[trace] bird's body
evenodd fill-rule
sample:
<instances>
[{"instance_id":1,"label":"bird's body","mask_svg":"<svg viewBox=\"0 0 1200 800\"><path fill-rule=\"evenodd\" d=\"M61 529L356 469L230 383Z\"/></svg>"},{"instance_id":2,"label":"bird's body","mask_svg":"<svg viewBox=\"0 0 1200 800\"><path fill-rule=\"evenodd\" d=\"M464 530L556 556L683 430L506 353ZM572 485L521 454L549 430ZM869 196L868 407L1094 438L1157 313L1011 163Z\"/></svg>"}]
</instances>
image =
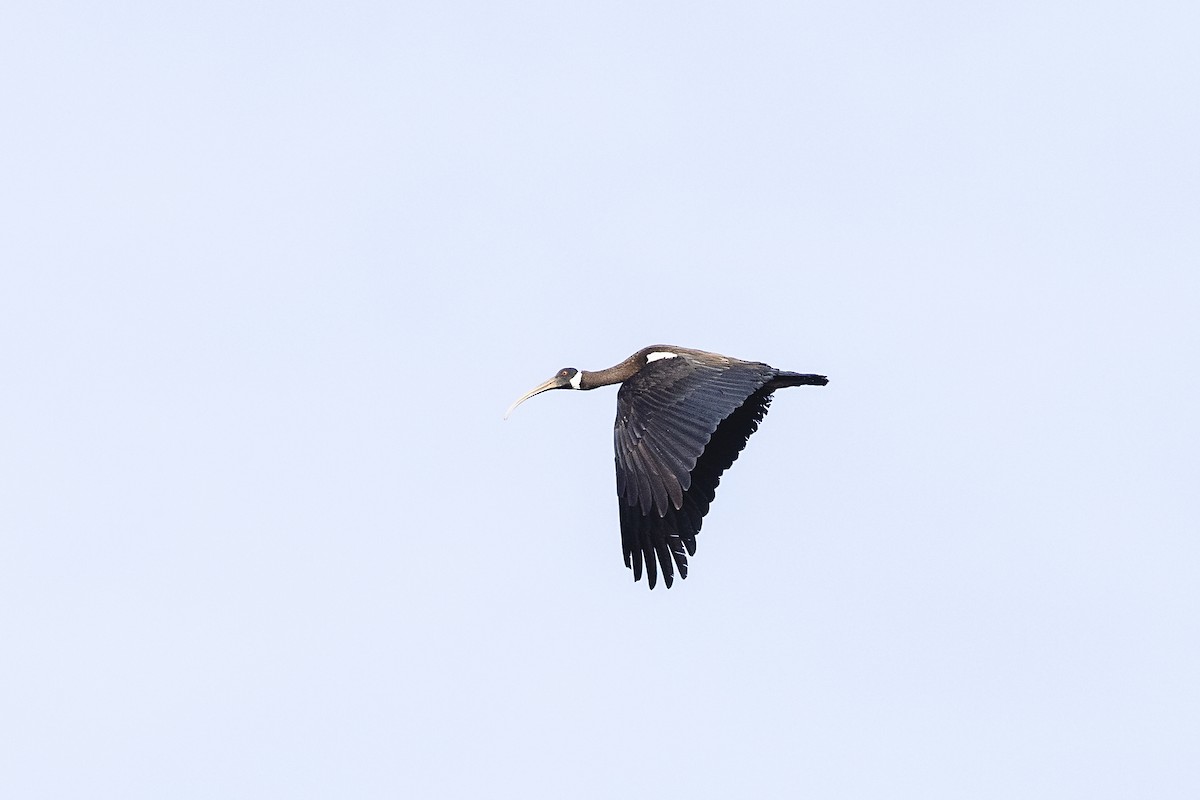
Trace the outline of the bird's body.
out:
<instances>
[{"instance_id":1,"label":"bird's body","mask_svg":"<svg viewBox=\"0 0 1200 800\"><path fill-rule=\"evenodd\" d=\"M676 569L686 579L687 556L695 554L695 541L723 472L733 463L766 413L774 390L790 386L827 384L825 376L781 371L768 365L675 346L657 345L642 349L614 367L596 372L566 368L518 400L509 411L531 396L550 389L591 389L620 382L614 442L624 561L639 581L644 568L651 589L661 571L664 583L670 588Z\"/></svg>"}]
</instances>

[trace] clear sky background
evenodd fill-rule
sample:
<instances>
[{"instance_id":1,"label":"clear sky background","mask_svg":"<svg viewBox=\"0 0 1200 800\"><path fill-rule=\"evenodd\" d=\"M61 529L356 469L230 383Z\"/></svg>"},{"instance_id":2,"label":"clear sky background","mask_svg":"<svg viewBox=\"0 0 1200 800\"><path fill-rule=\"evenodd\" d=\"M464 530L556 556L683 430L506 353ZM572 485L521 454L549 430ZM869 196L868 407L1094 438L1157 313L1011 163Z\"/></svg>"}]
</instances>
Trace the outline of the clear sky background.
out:
<instances>
[{"instance_id":1,"label":"clear sky background","mask_svg":"<svg viewBox=\"0 0 1200 800\"><path fill-rule=\"evenodd\" d=\"M0 790L4 798L496 797L1197 798L1200 785L1200 10L1194 2L934 3L7 3L0 13ZM596 370L661 341L830 375L829 387L787 389L720 488L686 581L648 593L621 562L611 445L616 390L542 395L502 422L508 403L564 365Z\"/></svg>"}]
</instances>

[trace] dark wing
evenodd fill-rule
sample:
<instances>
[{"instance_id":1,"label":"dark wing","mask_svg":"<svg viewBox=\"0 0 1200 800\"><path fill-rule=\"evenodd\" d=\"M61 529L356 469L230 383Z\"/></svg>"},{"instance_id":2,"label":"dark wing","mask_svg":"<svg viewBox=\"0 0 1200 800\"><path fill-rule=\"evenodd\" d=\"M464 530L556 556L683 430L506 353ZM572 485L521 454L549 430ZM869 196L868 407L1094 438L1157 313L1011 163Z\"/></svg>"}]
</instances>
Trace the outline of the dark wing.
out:
<instances>
[{"instance_id":1,"label":"dark wing","mask_svg":"<svg viewBox=\"0 0 1200 800\"><path fill-rule=\"evenodd\" d=\"M650 587L654 587L660 567L667 587L671 586L675 569L686 578L687 556L695 553L695 538L712 501L722 473L732 464L767 411L773 389L766 386L777 372L766 365L749 362L711 363L683 355L652 362L624 383L618 395L618 411L615 429L616 470L625 563L639 580L644 566Z\"/></svg>"}]
</instances>

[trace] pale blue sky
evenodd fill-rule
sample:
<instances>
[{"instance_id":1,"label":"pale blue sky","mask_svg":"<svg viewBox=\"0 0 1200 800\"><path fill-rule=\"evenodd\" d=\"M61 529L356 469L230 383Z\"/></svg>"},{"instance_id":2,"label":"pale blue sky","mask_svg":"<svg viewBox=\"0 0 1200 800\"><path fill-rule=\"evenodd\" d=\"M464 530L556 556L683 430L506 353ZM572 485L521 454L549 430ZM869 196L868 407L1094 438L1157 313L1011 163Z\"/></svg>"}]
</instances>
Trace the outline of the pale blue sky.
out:
<instances>
[{"instance_id":1,"label":"pale blue sky","mask_svg":"<svg viewBox=\"0 0 1200 800\"><path fill-rule=\"evenodd\" d=\"M1200 322L1200 11L1194 3L606 3L76 4L13 3L0 10L0 407L0 796L15 798L462 797L1189 798L1200 796ZM540 396L500 422L508 403L562 366L598 369L662 341L830 375L829 387L786 390L721 488L686 581L650 593L622 566L611 448L615 390Z\"/></svg>"}]
</instances>

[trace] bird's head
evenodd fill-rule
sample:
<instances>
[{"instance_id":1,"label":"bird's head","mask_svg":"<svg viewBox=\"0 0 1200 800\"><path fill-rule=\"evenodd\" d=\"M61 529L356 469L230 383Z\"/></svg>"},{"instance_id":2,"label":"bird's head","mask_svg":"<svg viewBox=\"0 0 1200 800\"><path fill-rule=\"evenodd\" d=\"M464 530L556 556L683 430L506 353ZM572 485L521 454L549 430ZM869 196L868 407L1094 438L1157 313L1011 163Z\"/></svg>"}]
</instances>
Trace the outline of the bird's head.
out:
<instances>
[{"instance_id":1,"label":"bird's head","mask_svg":"<svg viewBox=\"0 0 1200 800\"><path fill-rule=\"evenodd\" d=\"M543 392L555 389L581 389L583 373L578 369L571 367L567 367L558 371L553 377L529 391L512 404L503 417L508 417L517 406L532 397Z\"/></svg>"}]
</instances>

